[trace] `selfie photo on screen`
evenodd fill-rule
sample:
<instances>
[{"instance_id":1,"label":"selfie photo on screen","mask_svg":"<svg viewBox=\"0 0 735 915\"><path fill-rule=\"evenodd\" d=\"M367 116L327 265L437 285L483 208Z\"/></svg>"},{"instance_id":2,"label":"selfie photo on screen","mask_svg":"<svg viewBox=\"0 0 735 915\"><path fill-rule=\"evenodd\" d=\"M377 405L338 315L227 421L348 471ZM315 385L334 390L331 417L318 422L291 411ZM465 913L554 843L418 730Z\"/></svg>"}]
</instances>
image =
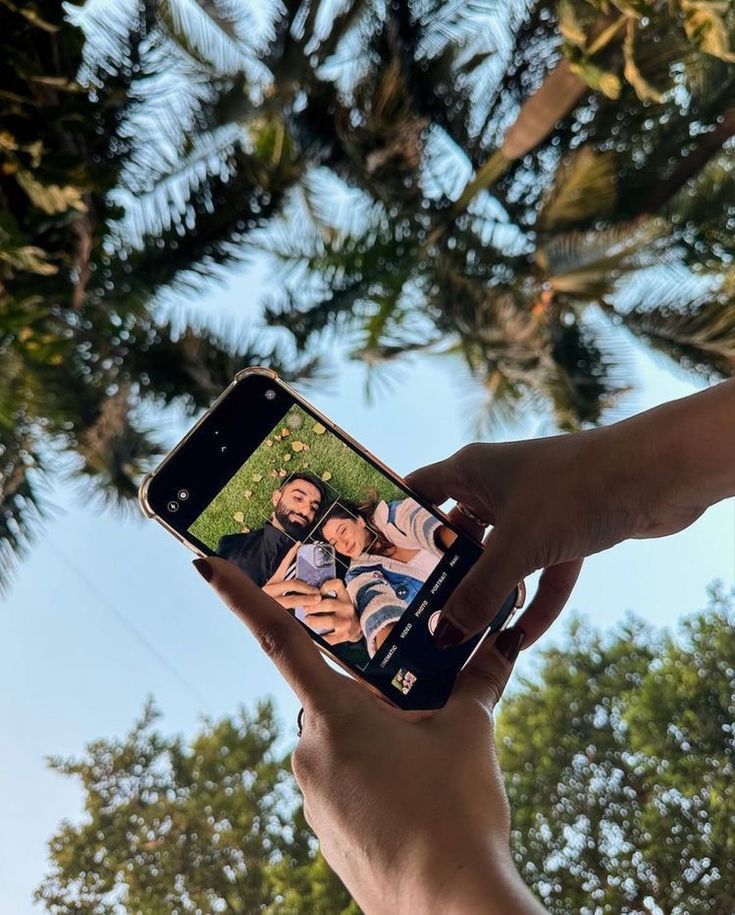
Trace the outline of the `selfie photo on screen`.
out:
<instances>
[{"instance_id":1,"label":"selfie photo on screen","mask_svg":"<svg viewBox=\"0 0 735 915\"><path fill-rule=\"evenodd\" d=\"M362 669L373 658L455 539L454 532L300 407L294 405L188 529L218 555L238 565L253 581L328 644L338 657Z\"/></svg>"}]
</instances>

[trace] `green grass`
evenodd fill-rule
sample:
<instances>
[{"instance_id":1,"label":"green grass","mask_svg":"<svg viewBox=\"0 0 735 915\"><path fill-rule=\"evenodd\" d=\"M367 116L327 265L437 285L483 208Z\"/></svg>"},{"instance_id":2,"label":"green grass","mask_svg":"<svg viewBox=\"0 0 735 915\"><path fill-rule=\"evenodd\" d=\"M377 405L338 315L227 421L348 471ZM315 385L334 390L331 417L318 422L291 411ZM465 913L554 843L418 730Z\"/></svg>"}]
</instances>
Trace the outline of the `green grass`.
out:
<instances>
[{"instance_id":1,"label":"green grass","mask_svg":"<svg viewBox=\"0 0 735 915\"><path fill-rule=\"evenodd\" d=\"M260 527L272 515L271 495L294 471L307 471L324 480L328 493L326 503L341 498L359 502L373 489L381 499L390 500L404 498L405 494L371 465L298 406L293 406L267 439L237 472L188 530L201 541L215 551L222 536Z\"/></svg>"}]
</instances>

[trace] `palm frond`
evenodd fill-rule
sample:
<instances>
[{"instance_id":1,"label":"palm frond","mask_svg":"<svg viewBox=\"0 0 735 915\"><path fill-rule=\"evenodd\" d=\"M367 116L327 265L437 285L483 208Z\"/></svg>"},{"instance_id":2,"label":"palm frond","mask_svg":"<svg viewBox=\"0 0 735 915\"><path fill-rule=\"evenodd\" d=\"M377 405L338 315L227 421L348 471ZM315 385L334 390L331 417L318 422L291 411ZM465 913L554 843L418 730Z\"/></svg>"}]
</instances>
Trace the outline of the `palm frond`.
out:
<instances>
[{"instance_id":1,"label":"palm frond","mask_svg":"<svg viewBox=\"0 0 735 915\"><path fill-rule=\"evenodd\" d=\"M38 490L39 478L43 470L33 435L24 417L16 414L14 427L0 426L0 595L6 591L16 562L25 555L35 532L45 515L45 508Z\"/></svg>"},{"instance_id":2,"label":"palm frond","mask_svg":"<svg viewBox=\"0 0 735 915\"><path fill-rule=\"evenodd\" d=\"M77 436L77 452L82 459L80 471L93 482L95 492L118 508L129 507L137 498L138 488L145 473L154 466L162 451L162 444L154 441L149 432L141 429L132 416L131 388L125 384L115 393L101 400L95 421Z\"/></svg>"},{"instance_id":3,"label":"palm frond","mask_svg":"<svg viewBox=\"0 0 735 915\"><path fill-rule=\"evenodd\" d=\"M216 333L201 326L189 324L183 331L176 333L170 323L150 326L127 358L125 371L131 383L138 381L142 397L164 405L179 403L189 412L195 412L209 406L240 370L251 365L269 366L286 380L304 385L328 382L330 374L325 363L318 354L299 354L283 344L266 344L259 333L246 329L224 326Z\"/></svg>"},{"instance_id":4,"label":"palm frond","mask_svg":"<svg viewBox=\"0 0 735 915\"><path fill-rule=\"evenodd\" d=\"M157 8L160 20L174 41L199 64L208 66L218 75L239 73L252 66L254 49L248 38L255 30L248 4L239 0L158 0Z\"/></svg>"},{"instance_id":5,"label":"palm frond","mask_svg":"<svg viewBox=\"0 0 735 915\"><path fill-rule=\"evenodd\" d=\"M637 226L618 226L613 228L587 232L575 231L555 236L536 250L536 262L544 279L554 291L579 299L594 300L609 294L618 280L623 275L663 261L666 249L656 241L666 238L666 226L661 222L651 221Z\"/></svg>"},{"instance_id":6,"label":"palm frond","mask_svg":"<svg viewBox=\"0 0 735 915\"><path fill-rule=\"evenodd\" d=\"M637 297L633 294L615 307L608 305L607 309L626 328L653 350L664 355L687 373L715 380L735 376L735 299L732 286L725 285L720 291L703 291L691 283L672 286L658 283L656 289Z\"/></svg>"},{"instance_id":7,"label":"palm frond","mask_svg":"<svg viewBox=\"0 0 735 915\"><path fill-rule=\"evenodd\" d=\"M562 320L551 327L551 364L542 389L550 403L557 426L561 431L574 431L598 424L631 388L627 362L620 352L604 351L598 334L571 314L566 314Z\"/></svg>"},{"instance_id":8,"label":"palm frond","mask_svg":"<svg viewBox=\"0 0 735 915\"><path fill-rule=\"evenodd\" d=\"M562 161L540 207L537 223L537 228L541 231L576 226L595 218L604 217L613 207L616 200L616 172L615 157L612 152L598 153L588 147L583 147Z\"/></svg>"}]
</instances>

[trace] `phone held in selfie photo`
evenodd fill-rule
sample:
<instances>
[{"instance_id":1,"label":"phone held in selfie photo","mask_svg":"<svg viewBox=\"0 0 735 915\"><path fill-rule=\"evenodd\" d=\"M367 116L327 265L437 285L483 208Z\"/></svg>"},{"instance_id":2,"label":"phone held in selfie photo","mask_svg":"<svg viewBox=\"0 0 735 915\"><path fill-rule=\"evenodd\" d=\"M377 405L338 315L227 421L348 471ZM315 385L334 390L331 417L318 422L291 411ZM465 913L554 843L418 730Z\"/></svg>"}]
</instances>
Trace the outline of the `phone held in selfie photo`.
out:
<instances>
[{"instance_id":1,"label":"phone held in selfie photo","mask_svg":"<svg viewBox=\"0 0 735 915\"><path fill-rule=\"evenodd\" d=\"M142 510L200 556L221 556L234 563L305 627L314 641L338 664L396 705L408 709L438 708L447 701L458 673L486 633L504 627L515 608L518 592L510 594L487 630L461 646L439 650L432 636L442 606L482 552L482 547L454 525L443 512L409 490L403 480L266 368L249 368L239 372L234 381L140 487Z\"/></svg>"}]
</instances>

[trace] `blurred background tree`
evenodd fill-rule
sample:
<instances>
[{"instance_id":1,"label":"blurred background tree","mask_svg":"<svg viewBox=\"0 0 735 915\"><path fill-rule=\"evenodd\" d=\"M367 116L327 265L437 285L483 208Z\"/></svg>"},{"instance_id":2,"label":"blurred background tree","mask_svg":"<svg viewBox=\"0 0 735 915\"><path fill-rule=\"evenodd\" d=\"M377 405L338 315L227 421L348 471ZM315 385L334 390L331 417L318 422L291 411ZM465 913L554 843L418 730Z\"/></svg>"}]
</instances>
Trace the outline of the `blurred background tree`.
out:
<instances>
[{"instance_id":1,"label":"blurred background tree","mask_svg":"<svg viewBox=\"0 0 735 915\"><path fill-rule=\"evenodd\" d=\"M356 915L359 911L321 856L297 802L287 757L278 751L278 729L271 704L262 702L251 715L243 710L238 716L206 723L188 743L177 737L165 737L154 729L157 713L151 704L130 733L120 740L100 740L88 746L84 756L75 760L52 760L51 765L59 772L79 779L85 794L85 820L77 825L65 821L50 842L51 872L35 895L48 912L93 915L134 912L145 915L182 911L252 913L259 912L292 915Z\"/></svg>"},{"instance_id":2,"label":"blurred background tree","mask_svg":"<svg viewBox=\"0 0 735 915\"><path fill-rule=\"evenodd\" d=\"M735 648L732 637L735 615L732 598L715 587L710 590L708 608L684 621L678 637L659 635L634 618L607 637L578 621L572 626L568 646L543 652L537 680L523 682L502 702L498 723L499 755L513 812L513 846L517 866L551 913L664 912L668 915L727 915L735 910L735 853L732 820L735 800Z\"/></svg>"},{"instance_id":3,"label":"blurred background tree","mask_svg":"<svg viewBox=\"0 0 735 915\"><path fill-rule=\"evenodd\" d=\"M715 380L735 367L734 247L735 7L705 0L576 0L455 3L448 0L250 3L245 0L95 0L67 8L70 23L56 4L40 0L7 7L2 78L0 156L0 575L27 540L40 511L44 469L61 450L74 456L76 466L117 502L130 501L142 472L165 445L152 434L146 403L200 410L243 363L268 363L293 380L324 378L318 354L336 331L342 347L368 366L369 391L390 364L420 350L462 360L486 396L478 426L483 435L492 422L533 406L565 431L597 423L630 387L626 349L609 325L621 325L680 367ZM161 293L190 294L254 252L271 261L279 287L265 306L266 322L289 333L290 344L276 350L250 335L223 339L200 327L176 328L161 319Z\"/></svg>"},{"instance_id":4,"label":"blurred background tree","mask_svg":"<svg viewBox=\"0 0 735 915\"><path fill-rule=\"evenodd\" d=\"M543 650L536 675L516 682L502 701L497 720L498 748L513 812L512 846L519 870L551 913L591 915L595 912L730 915L735 909L735 860L731 816L735 805L735 609L732 598L713 586L707 608L684 621L677 636L657 633L634 618L607 635L575 621L563 646ZM286 756L278 752L278 730L270 706L264 703L253 713L206 723L192 741L164 737L153 729L155 714L150 707L127 738L94 742L80 760L52 761L54 769L82 781L85 815L78 823L64 821L50 843L52 868L36 895L49 912L111 913L134 911L146 915L192 906L206 912L355 913L359 911L317 852L298 807Z\"/></svg>"}]
</instances>

